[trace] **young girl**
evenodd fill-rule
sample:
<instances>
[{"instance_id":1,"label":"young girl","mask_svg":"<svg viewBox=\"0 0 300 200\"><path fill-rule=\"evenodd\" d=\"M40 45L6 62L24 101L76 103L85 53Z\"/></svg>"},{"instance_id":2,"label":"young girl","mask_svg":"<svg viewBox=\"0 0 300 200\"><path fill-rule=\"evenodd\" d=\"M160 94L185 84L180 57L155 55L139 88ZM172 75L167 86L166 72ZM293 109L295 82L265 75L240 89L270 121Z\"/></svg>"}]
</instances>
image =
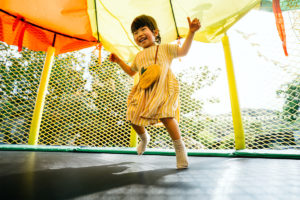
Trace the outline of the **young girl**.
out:
<instances>
[{"instance_id":1,"label":"young girl","mask_svg":"<svg viewBox=\"0 0 300 200\"><path fill-rule=\"evenodd\" d=\"M179 112L179 84L170 68L171 63L174 58L184 56L188 53L195 33L201 26L199 20L195 18L192 22L188 17L189 28L189 32L181 48L177 45L169 44L164 44L160 45L161 39L156 21L150 16L142 15L137 17L136 17L132 23L131 28L136 44L144 49L136 55L136 56L131 66L128 65L113 52L110 56L110 61L117 63L128 75L133 76L138 72L140 77L147 67L156 63L161 67L161 72L158 80L146 89L141 88L140 83L134 85L129 95L127 103L127 118L138 135L140 139L140 142L137 147L137 151L139 155L143 154L150 139L150 138L144 126L156 124L160 120L166 128L172 139L176 154L177 168L179 169L188 168L188 161L187 154L184 143L181 138L181 135L176 117Z\"/></svg>"}]
</instances>

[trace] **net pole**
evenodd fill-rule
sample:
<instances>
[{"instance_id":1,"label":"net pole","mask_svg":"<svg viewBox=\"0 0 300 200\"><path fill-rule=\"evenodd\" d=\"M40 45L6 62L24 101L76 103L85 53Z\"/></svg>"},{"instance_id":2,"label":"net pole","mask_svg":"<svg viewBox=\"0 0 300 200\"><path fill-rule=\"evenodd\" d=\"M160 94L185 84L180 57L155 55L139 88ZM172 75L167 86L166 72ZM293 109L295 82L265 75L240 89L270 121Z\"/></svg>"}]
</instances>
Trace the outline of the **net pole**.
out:
<instances>
[{"instance_id":1,"label":"net pole","mask_svg":"<svg viewBox=\"0 0 300 200\"><path fill-rule=\"evenodd\" d=\"M38 142L39 133L42 116L43 109L44 107L47 88L50 76L51 70L53 63L55 53L55 49L53 46L49 46L47 50L46 59L44 65L44 66L41 77L40 83L36 100L35 108L34 109L30 131L28 144L31 145L36 145Z\"/></svg>"},{"instance_id":2,"label":"net pole","mask_svg":"<svg viewBox=\"0 0 300 200\"><path fill-rule=\"evenodd\" d=\"M133 128L134 127L131 127L130 140L129 148L130 147L136 147L137 145L137 134Z\"/></svg>"},{"instance_id":3,"label":"net pole","mask_svg":"<svg viewBox=\"0 0 300 200\"><path fill-rule=\"evenodd\" d=\"M234 131L235 139L235 146L236 150L245 149L245 139L243 126L242 122L240 109L237 90L235 78L233 65L230 48L228 36L227 37L226 33L222 39L222 42L224 53L226 65L228 83L230 96L232 114Z\"/></svg>"}]
</instances>

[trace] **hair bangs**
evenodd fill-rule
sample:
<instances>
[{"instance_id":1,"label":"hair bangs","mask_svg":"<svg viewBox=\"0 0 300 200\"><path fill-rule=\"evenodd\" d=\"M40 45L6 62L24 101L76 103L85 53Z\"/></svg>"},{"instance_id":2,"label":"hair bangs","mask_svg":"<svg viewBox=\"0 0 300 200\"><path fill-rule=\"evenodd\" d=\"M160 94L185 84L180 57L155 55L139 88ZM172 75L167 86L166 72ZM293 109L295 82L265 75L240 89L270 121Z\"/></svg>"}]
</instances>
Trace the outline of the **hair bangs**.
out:
<instances>
[{"instance_id":1,"label":"hair bangs","mask_svg":"<svg viewBox=\"0 0 300 200\"><path fill-rule=\"evenodd\" d=\"M155 20L150 16L143 15L136 17L132 23L131 25L131 29L132 33L133 33L139 29L140 28L146 26L152 31L156 30L157 28L158 30Z\"/></svg>"}]
</instances>

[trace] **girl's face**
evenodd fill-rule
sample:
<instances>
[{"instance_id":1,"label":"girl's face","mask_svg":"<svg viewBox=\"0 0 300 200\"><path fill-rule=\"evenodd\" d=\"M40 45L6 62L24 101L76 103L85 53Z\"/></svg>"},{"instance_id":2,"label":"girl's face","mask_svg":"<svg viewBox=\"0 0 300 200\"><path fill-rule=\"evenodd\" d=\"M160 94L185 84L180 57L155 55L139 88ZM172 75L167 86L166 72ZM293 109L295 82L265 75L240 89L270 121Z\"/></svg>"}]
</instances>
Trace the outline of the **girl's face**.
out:
<instances>
[{"instance_id":1,"label":"girl's face","mask_svg":"<svg viewBox=\"0 0 300 200\"><path fill-rule=\"evenodd\" d=\"M145 49L151 46L155 45L155 38L158 34L158 30L156 30L153 32L146 26L140 28L133 33L134 39L137 45Z\"/></svg>"}]
</instances>

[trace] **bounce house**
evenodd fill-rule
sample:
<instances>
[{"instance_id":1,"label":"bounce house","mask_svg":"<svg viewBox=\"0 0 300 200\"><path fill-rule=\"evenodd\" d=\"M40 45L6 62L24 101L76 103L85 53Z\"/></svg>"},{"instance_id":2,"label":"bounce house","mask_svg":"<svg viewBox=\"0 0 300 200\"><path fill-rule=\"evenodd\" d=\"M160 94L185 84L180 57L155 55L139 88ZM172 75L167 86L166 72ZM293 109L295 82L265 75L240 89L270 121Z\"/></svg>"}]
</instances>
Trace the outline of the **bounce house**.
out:
<instances>
[{"instance_id":1,"label":"bounce house","mask_svg":"<svg viewBox=\"0 0 300 200\"><path fill-rule=\"evenodd\" d=\"M0 0L0 109L0 167L1 193L7 199L197 199L298 199L300 195L299 187L300 173L300 76L300 0L294 0L101 0ZM159 125L147 127L151 140L143 157L135 155L138 137L126 118L126 101L131 88L138 80L138 76L130 78L115 64L109 61L111 51L128 63L132 63L134 56L142 49L135 44L130 28L133 19L142 14L153 16L158 24L162 42L181 45L188 32L187 16L199 18L202 27L195 35L191 55L174 62L174 71L180 83L180 129L190 157L190 168L181 172L171 167L175 156L171 141L165 128Z\"/></svg>"}]
</instances>

